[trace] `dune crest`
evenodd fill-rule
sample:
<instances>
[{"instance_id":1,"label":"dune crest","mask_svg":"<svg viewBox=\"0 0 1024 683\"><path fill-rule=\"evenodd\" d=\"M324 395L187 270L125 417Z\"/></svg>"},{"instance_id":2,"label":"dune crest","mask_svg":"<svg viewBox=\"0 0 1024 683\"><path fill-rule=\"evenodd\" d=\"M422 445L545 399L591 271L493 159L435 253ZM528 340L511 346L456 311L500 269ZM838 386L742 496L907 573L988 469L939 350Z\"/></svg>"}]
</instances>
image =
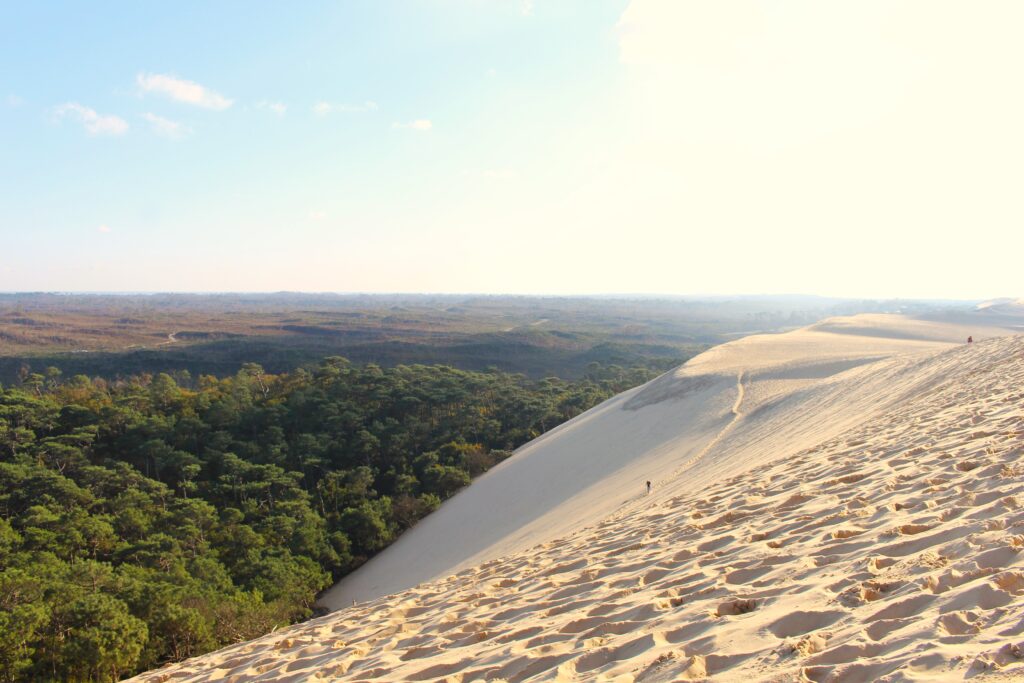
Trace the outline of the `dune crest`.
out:
<instances>
[{"instance_id":1,"label":"dune crest","mask_svg":"<svg viewBox=\"0 0 1024 683\"><path fill-rule=\"evenodd\" d=\"M989 338L1008 332L993 318L988 327L883 315L834 320L786 335L760 335L717 347L663 377L614 399L526 446L377 558L350 586L365 586L375 568L384 582L410 586L255 640L137 677L138 681L275 680L606 680L641 681L712 680L812 681L959 680L983 673L997 681L1024 675L1024 337ZM489 527L485 510L464 526L444 526L484 502L502 504L498 489L522 485L521 496L564 496L504 526ZM398 569L439 534L468 532L403 574ZM655 494L642 495L643 480L655 480ZM577 481L591 463L600 475Z\"/></svg>"}]
</instances>

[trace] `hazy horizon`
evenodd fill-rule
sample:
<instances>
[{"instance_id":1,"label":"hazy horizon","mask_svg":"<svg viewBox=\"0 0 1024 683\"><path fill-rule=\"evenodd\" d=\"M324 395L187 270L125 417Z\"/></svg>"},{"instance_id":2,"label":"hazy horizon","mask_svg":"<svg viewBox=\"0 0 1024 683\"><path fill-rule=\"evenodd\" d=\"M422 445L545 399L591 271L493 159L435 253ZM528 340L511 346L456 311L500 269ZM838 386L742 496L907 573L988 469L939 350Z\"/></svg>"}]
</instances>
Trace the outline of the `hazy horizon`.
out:
<instances>
[{"instance_id":1,"label":"hazy horizon","mask_svg":"<svg viewBox=\"0 0 1024 683\"><path fill-rule=\"evenodd\" d=\"M844 301L868 300L873 301L900 301L934 303L967 304L998 300L1016 300L1018 297L961 298L940 297L870 296L840 296L795 292L760 293L748 292L727 293L715 292L673 293L641 292L601 292L585 293L497 291L493 292L463 291L324 291L282 289L278 290L53 290L0 290L0 295L106 296L263 296L291 295L295 296L380 297L488 297L590 299L660 299L703 300L726 299L814 299Z\"/></svg>"}]
</instances>

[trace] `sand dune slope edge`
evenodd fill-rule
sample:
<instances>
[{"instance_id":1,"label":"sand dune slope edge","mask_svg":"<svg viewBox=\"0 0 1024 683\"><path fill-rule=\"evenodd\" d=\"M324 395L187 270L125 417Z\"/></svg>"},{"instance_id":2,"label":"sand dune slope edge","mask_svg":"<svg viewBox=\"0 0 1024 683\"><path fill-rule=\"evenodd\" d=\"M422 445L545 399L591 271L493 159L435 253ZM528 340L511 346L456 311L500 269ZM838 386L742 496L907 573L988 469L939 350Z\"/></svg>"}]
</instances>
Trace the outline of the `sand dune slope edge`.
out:
<instances>
[{"instance_id":1,"label":"sand dune slope edge","mask_svg":"<svg viewBox=\"0 0 1024 683\"><path fill-rule=\"evenodd\" d=\"M705 487L684 487L633 505L601 523L547 543L227 649L140 676L139 681L262 680L608 680L639 681L710 680L821 681L862 680L961 680L983 672L993 680L1024 677L1024 341L1017 337L942 349L898 361L851 369L852 379L865 384L878 372L924 389L814 446L781 459L768 459ZM806 407L837 398L818 394Z\"/></svg>"}]
</instances>

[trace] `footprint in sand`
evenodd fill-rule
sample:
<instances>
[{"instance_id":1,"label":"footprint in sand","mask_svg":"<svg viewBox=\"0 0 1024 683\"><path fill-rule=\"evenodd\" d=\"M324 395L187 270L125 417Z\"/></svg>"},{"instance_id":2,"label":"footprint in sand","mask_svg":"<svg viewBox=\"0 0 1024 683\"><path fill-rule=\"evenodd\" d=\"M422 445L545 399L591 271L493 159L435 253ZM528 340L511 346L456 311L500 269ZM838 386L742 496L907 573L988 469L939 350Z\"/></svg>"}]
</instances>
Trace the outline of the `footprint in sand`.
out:
<instances>
[{"instance_id":1,"label":"footprint in sand","mask_svg":"<svg viewBox=\"0 0 1024 683\"><path fill-rule=\"evenodd\" d=\"M834 540L840 540L855 537L865 532L861 529L839 529L830 533L829 537Z\"/></svg>"},{"instance_id":2,"label":"footprint in sand","mask_svg":"<svg viewBox=\"0 0 1024 683\"><path fill-rule=\"evenodd\" d=\"M972 662L971 671L990 671L1003 669L1015 665L1021 665L1024 661L1024 642L1020 643L1007 643L997 650L981 654ZM1015 667L1016 679L1019 680L1018 676L1024 675L1024 671Z\"/></svg>"},{"instance_id":3,"label":"footprint in sand","mask_svg":"<svg viewBox=\"0 0 1024 683\"><path fill-rule=\"evenodd\" d=\"M1013 602L1014 596L1007 592L996 587L989 583L983 583L963 591L944 604L940 611L944 612L960 610L969 610L973 609L990 610L1005 606Z\"/></svg>"},{"instance_id":4,"label":"footprint in sand","mask_svg":"<svg viewBox=\"0 0 1024 683\"><path fill-rule=\"evenodd\" d=\"M754 599L744 599L740 598L727 601L719 604L713 614L720 617L742 615L754 611L757 607L757 601Z\"/></svg>"},{"instance_id":5,"label":"footprint in sand","mask_svg":"<svg viewBox=\"0 0 1024 683\"><path fill-rule=\"evenodd\" d=\"M896 603L891 604L864 619L868 623L885 619L907 618L916 615L928 607L936 598L936 596L930 595L919 595Z\"/></svg>"},{"instance_id":6,"label":"footprint in sand","mask_svg":"<svg viewBox=\"0 0 1024 683\"><path fill-rule=\"evenodd\" d=\"M864 629L864 633L873 641L883 640L893 633L907 626L914 624L919 624L918 619L913 618L893 619L885 619L874 622Z\"/></svg>"},{"instance_id":7,"label":"footprint in sand","mask_svg":"<svg viewBox=\"0 0 1024 683\"><path fill-rule=\"evenodd\" d=\"M847 615L847 612L839 610L828 610L826 611L795 611L773 622L768 626L768 630L778 638L791 638L829 627Z\"/></svg>"},{"instance_id":8,"label":"footprint in sand","mask_svg":"<svg viewBox=\"0 0 1024 683\"><path fill-rule=\"evenodd\" d=\"M739 569L728 573L725 577L725 583L730 584L742 585L747 584L773 571L776 568L772 566L763 566L744 569Z\"/></svg>"},{"instance_id":9,"label":"footprint in sand","mask_svg":"<svg viewBox=\"0 0 1024 683\"><path fill-rule=\"evenodd\" d=\"M979 616L977 613L969 611L956 611L940 616L936 623L938 632L942 635L957 636L979 633L981 628L978 626Z\"/></svg>"},{"instance_id":10,"label":"footprint in sand","mask_svg":"<svg viewBox=\"0 0 1024 683\"><path fill-rule=\"evenodd\" d=\"M851 606L855 606L890 598L893 592L906 584L900 581L886 582L874 580L869 580L857 586L852 587L844 592L840 597L840 601Z\"/></svg>"},{"instance_id":11,"label":"footprint in sand","mask_svg":"<svg viewBox=\"0 0 1024 683\"><path fill-rule=\"evenodd\" d=\"M827 647L827 643L832 634L825 632L804 635L798 641L787 644L785 649L801 657L805 657L822 651Z\"/></svg>"}]
</instances>

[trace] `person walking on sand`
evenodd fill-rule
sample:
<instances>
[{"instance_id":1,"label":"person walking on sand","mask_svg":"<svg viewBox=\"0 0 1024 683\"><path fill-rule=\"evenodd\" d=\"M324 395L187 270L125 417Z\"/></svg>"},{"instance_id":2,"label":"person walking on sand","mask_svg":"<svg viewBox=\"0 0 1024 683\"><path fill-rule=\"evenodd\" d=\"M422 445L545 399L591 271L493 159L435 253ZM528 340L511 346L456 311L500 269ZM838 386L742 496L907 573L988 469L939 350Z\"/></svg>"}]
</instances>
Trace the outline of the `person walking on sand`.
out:
<instances>
[{"instance_id":1,"label":"person walking on sand","mask_svg":"<svg viewBox=\"0 0 1024 683\"><path fill-rule=\"evenodd\" d=\"M973 336L969 336L967 339L967 343L970 344L974 343L973 342Z\"/></svg>"},{"instance_id":2,"label":"person walking on sand","mask_svg":"<svg viewBox=\"0 0 1024 683\"><path fill-rule=\"evenodd\" d=\"M647 495L650 495L651 492L652 484L650 480L646 481L646 485Z\"/></svg>"}]
</instances>

